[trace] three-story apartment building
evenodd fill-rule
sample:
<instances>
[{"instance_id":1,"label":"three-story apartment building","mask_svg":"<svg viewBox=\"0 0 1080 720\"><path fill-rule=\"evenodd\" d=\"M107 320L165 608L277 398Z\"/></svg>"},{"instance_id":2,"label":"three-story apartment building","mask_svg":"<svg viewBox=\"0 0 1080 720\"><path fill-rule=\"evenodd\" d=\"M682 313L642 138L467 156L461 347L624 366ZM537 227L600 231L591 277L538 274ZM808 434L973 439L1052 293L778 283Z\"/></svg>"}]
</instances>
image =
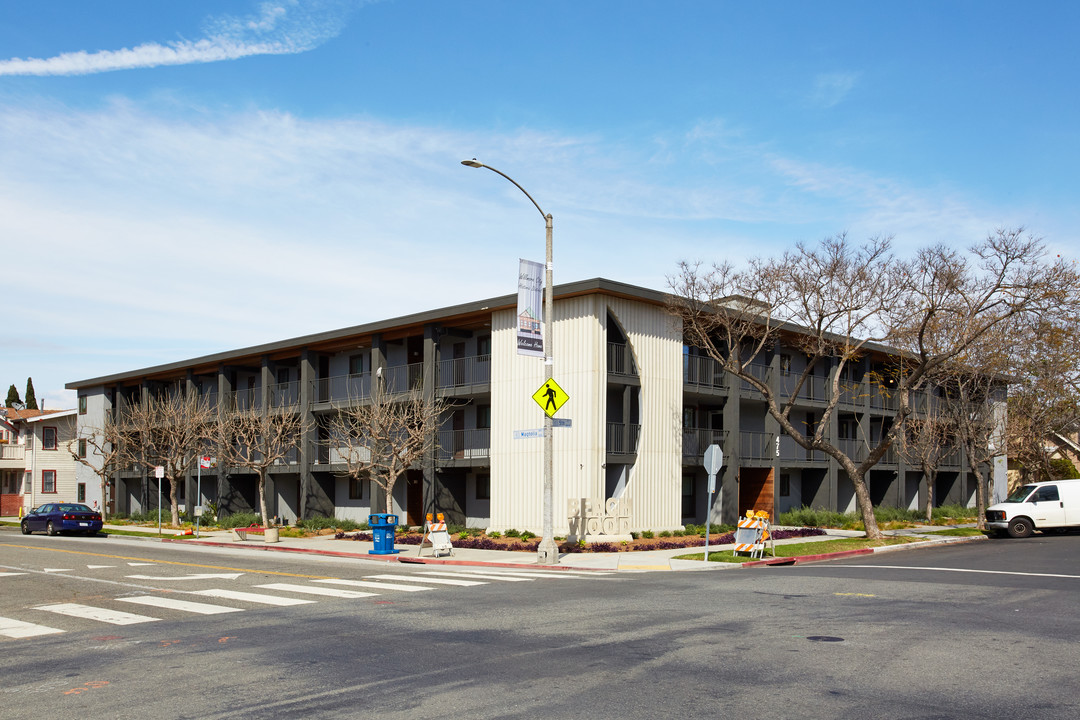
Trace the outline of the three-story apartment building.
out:
<instances>
[{"instance_id":1,"label":"three-story apartment building","mask_svg":"<svg viewBox=\"0 0 1080 720\"><path fill-rule=\"evenodd\" d=\"M445 512L449 521L499 530L541 528L542 442L535 431L543 426L544 412L531 398L544 381L543 360L516 353L517 296L506 296L68 384L80 397L80 434L100 428L105 414L167 388L203 397L215 407L303 413L309 429L295 454L271 472L267 490L272 513L286 519L320 514L361 520L384 506L371 484L348 479L327 419L345 405L366 402L376 380L392 391L418 387L449 402L438 433L438 448L394 486L394 506L408 524L420 524L425 512ZM853 510L853 487L835 460L801 448L769 417L757 391L731 379L714 360L684 343L681 327L667 309L664 293L603 279L594 279L555 287L554 377L570 398L558 412L554 438L555 534L571 535L586 512L601 526L605 515L617 516L632 529L670 529L707 520L731 522L750 508L776 513L801 505ZM881 349L849 367L839 414L830 422L829 436L856 457L888 427L896 402L868 376L889 355ZM926 488L922 477L891 450L868 476L874 503L915 508ZM257 507L256 476L203 470L201 501L215 501L226 513ZM937 502L972 503L975 483L961 451L949 455L938 475ZM153 474L143 468L117 473L114 492L119 512L145 509L157 496ZM754 368L755 374L785 396L805 359L781 346ZM797 427L814 428L827 399L829 367L801 389L793 415ZM711 512L702 462L703 451L713 443L723 447L725 460ZM183 503L195 498L195 479L188 477L178 489Z\"/></svg>"}]
</instances>

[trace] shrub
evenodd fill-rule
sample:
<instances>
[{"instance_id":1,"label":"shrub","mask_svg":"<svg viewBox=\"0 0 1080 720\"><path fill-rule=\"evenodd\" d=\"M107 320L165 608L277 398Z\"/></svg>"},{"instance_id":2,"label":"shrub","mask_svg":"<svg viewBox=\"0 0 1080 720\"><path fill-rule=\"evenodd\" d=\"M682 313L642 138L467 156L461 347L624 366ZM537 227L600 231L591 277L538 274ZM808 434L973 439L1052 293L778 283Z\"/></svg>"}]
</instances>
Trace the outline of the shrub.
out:
<instances>
[{"instance_id":1,"label":"shrub","mask_svg":"<svg viewBox=\"0 0 1080 720\"><path fill-rule=\"evenodd\" d=\"M1050 466L1049 479L1054 480L1073 479L1080 478L1080 473L1070 460L1061 456L1060 458L1051 459L1049 463Z\"/></svg>"},{"instance_id":2,"label":"shrub","mask_svg":"<svg viewBox=\"0 0 1080 720\"><path fill-rule=\"evenodd\" d=\"M646 530L641 532L641 537L645 539L651 539L655 537L654 532L650 530Z\"/></svg>"},{"instance_id":3,"label":"shrub","mask_svg":"<svg viewBox=\"0 0 1080 720\"><path fill-rule=\"evenodd\" d=\"M788 511L780 514L777 519L777 524L788 526L823 527L841 527L857 520L855 513L842 513L822 508L811 508L804 506L798 509Z\"/></svg>"},{"instance_id":4,"label":"shrub","mask_svg":"<svg viewBox=\"0 0 1080 720\"><path fill-rule=\"evenodd\" d=\"M502 537L501 533L497 531L491 531L487 533L487 537L496 539Z\"/></svg>"},{"instance_id":5,"label":"shrub","mask_svg":"<svg viewBox=\"0 0 1080 720\"><path fill-rule=\"evenodd\" d=\"M505 536L509 538L516 538L521 537L521 533L517 530L512 528L505 531Z\"/></svg>"},{"instance_id":6,"label":"shrub","mask_svg":"<svg viewBox=\"0 0 1080 720\"><path fill-rule=\"evenodd\" d=\"M530 540L537 537L535 534L529 531L522 531L519 535L520 539L525 541Z\"/></svg>"},{"instance_id":7,"label":"shrub","mask_svg":"<svg viewBox=\"0 0 1080 720\"><path fill-rule=\"evenodd\" d=\"M666 530L659 533L659 537L663 538L667 538L672 537L672 532Z\"/></svg>"},{"instance_id":8,"label":"shrub","mask_svg":"<svg viewBox=\"0 0 1080 720\"><path fill-rule=\"evenodd\" d=\"M227 516L221 519L218 523L219 526L226 529L247 527L260 524L260 516L252 512L239 512Z\"/></svg>"},{"instance_id":9,"label":"shrub","mask_svg":"<svg viewBox=\"0 0 1080 720\"><path fill-rule=\"evenodd\" d=\"M977 515L977 509L973 507L970 508L956 504L944 505L932 509L932 517L935 520L950 519L974 519ZM920 512L919 517L925 519L924 513Z\"/></svg>"}]
</instances>

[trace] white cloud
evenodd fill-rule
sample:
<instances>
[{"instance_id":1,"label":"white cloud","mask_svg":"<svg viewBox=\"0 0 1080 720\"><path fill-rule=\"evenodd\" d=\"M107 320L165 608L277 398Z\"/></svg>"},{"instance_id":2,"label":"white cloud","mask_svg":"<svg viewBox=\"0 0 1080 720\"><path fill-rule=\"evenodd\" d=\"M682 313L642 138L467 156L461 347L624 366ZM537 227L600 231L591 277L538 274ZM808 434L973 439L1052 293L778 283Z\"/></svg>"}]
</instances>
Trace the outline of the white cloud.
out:
<instances>
[{"instance_id":1,"label":"white cloud","mask_svg":"<svg viewBox=\"0 0 1080 720\"><path fill-rule=\"evenodd\" d=\"M181 40L167 43L149 42L121 50L73 51L46 58L14 58L0 61L0 75L47 76L88 74L119 70L222 61L257 55L293 54L310 50L340 33L347 5L339 0L302 3L298 0L262 3L257 15L244 18L224 17L208 19L209 36L196 40Z\"/></svg>"},{"instance_id":2,"label":"white cloud","mask_svg":"<svg viewBox=\"0 0 1080 720\"><path fill-rule=\"evenodd\" d=\"M834 72L832 73L823 73L816 76L811 94L811 101L813 105L824 108L831 108L841 103L854 88L859 78L859 74L851 72Z\"/></svg>"}]
</instances>

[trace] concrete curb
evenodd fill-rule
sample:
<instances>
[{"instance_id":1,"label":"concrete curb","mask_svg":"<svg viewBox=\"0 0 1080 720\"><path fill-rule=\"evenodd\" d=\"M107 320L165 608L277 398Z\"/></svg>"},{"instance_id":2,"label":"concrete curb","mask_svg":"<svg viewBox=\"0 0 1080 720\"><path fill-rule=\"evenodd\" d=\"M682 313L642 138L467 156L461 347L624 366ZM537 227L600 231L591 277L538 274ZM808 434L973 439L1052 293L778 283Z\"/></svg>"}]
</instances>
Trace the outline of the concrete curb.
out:
<instances>
[{"instance_id":1,"label":"concrete curb","mask_svg":"<svg viewBox=\"0 0 1080 720\"><path fill-rule=\"evenodd\" d=\"M873 548L868 548L813 555L773 558L743 563L737 567L748 568L772 565L794 565L811 562L818 562L834 560L855 556L905 550L925 549L938 546L983 541L987 540L986 535L980 536L933 538L911 543Z\"/></svg>"}]
</instances>

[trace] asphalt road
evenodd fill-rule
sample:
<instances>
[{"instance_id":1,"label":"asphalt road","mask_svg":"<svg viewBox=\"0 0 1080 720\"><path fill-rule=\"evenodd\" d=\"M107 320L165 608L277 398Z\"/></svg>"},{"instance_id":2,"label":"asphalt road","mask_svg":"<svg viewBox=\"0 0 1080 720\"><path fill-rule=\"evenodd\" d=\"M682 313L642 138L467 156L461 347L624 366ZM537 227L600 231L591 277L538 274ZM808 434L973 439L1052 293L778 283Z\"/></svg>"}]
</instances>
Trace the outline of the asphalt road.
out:
<instances>
[{"instance_id":1,"label":"asphalt road","mask_svg":"<svg viewBox=\"0 0 1080 720\"><path fill-rule=\"evenodd\" d=\"M725 571L553 576L467 568L431 576L429 567L237 550L198 549L133 540L28 536L1 529L0 551L0 718L53 717L112 718L671 718L1075 718L1080 712L1077 592L1080 588L1080 535L1042 536L858 557L844 562ZM132 614L149 619L120 626L88 618L71 605ZM235 610L208 615L143 603L161 598ZM326 579L426 587L419 591L330 583ZM378 594L344 598L310 594L312 587ZM60 632L9 638L2 632L35 632L20 622ZM265 605L265 596L310 602L281 606ZM251 594L222 597L218 590Z\"/></svg>"}]
</instances>

